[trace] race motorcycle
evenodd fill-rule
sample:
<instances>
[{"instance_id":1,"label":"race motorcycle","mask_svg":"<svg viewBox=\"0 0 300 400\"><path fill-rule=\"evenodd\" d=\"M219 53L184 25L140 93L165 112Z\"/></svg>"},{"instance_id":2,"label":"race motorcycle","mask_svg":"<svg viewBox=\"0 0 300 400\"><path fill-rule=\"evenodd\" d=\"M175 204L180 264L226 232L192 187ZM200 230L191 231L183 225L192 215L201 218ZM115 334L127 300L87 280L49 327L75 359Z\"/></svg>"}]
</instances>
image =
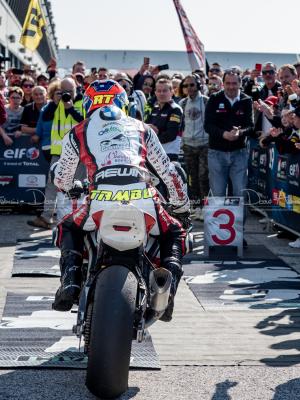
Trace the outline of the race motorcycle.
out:
<instances>
[{"instance_id":1,"label":"race motorcycle","mask_svg":"<svg viewBox=\"0 0 300 400\"><path fill-rule=\"evenodd\" d=\"M86 381L87 387L93 394L102 398L116 398L127 390L132 340L143 341L146 333L146 329L162 316L168 305L172 276L170 272L159 265L159 242L158 237L153 237L149 233L155 222L154 217L137 208L132 202L123 202L116 204L112 202L109 210L101 211L96 215L98 228L96 232L88 233L85 237L85 245L88 261L83 268L83 278L77 316L77 324L73 327L73 331L80 340L84 337L84 352L88 358ZM191 248L192 238L189 226L186 243L187 253Z\"/></svg>"}]
</instances>

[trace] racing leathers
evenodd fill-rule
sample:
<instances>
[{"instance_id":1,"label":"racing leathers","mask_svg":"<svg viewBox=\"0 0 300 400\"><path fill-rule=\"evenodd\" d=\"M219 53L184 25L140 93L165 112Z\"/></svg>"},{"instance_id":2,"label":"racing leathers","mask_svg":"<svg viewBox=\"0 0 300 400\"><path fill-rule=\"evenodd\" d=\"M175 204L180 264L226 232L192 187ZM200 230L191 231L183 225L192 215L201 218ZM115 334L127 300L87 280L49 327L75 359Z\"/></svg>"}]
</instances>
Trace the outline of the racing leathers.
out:
<instances>
[{"instance_id":1,"label":"racing leathers","mask_svg":"<svg viewBox=\"0 0 300 400\"><path fill-rule=\"evenodd\" d=\"M54 304L55 309L63 311L70 309L80 290L80 273L82 260L84 231L91 231L97 229L97 213L110 208L112 203L116 204L123 201L132 203L155 218L156 222L149 233L160 238L160 253L161 265L170 270L173 276L173 294L174 296L182 273L182 260L185 250L185 239L186 233L177 219L170 216L162 206L156 190L152 185L146 167L148 162L168 188L169 202L173 207L173 211L179 215L185 213L189 210L189 203L185 186L174 165L169 159L154 131L142 122L126 116L121 110L114 106L109 106L94 111L91 116L75 127L64 137L62 153L60 158L53 171L55 185L61 190L67 192L72 189L74 176L78 162L81 161L86 167L90 184L87 200L80 208L65 217L58 227L58 245L61 249L61 286L57 292Z\"/></svg>"}]
</instances>

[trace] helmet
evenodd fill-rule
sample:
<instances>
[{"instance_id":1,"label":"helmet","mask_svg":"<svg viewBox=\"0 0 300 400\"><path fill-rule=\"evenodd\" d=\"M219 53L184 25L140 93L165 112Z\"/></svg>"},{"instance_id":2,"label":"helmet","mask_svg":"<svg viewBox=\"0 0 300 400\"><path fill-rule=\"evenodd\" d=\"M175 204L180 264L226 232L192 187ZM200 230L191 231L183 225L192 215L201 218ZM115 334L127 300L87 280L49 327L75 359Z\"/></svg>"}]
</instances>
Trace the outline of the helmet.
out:
<instances>
[{"instance_id":1,"label":"helmet","mask_svg":"<svg viewBox=\"0 0 300 400\"><path fill-rule=\"evenodd\" d=\"M110 105L114 105L122 109L128 104L128 98L125 90L120 84L113 80L109 79L110 80L97 80L91 83L84 93L83 105L85 109L87 114L99 108Z\"/></svg>"}]
</instances>

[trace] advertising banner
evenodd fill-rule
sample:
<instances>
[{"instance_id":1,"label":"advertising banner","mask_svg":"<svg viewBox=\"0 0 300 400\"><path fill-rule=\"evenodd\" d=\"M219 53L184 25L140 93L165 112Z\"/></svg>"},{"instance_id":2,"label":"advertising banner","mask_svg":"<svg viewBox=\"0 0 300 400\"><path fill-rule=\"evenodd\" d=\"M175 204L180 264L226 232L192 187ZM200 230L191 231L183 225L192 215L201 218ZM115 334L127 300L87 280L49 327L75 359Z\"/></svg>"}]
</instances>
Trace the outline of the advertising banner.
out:
<instances>
[{"instance_id":1,"label":"advertising banner","mask_svg":"<svg viewBox=\"0 0 300 400\"><path fill-rule=\"evenodd\" d=\"M279 154L275 145L271 145L268 149L261 149L257 141L251 138L249 149L248 189L248 196L249 204L253 205L267 212L268 216L278 223L300 233L300 157L296 154Z\"/></svg>"},{"instance_id":2,"label":"advertising banner","mask_svg":"<svg viewBox=\"0 0 300 400\"><path fill-rule=\"evenodd\" d=\"M5 146L1 142L0 149L0 208L8 208L25 204L36 206L44 200L44 190L47 182L48 164L45 160L39 146L30 142L30 136L23 135L15 140L11 146Z\"/></svg>"}]
</instances>

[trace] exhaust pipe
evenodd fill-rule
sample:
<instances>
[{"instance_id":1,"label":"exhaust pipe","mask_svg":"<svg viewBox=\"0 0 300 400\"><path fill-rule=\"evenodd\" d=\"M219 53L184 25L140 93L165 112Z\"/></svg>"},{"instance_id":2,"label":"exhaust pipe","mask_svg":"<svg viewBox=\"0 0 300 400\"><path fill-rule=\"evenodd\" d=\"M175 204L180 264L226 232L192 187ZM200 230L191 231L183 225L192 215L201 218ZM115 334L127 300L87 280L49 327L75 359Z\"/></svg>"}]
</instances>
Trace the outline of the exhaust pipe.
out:
<instances>
[{"instance_id":1,"label":"exhaust pipe","mask_svg":"<svg viewBox=\"0 0 300 400\"><path fill-rule=\"evenodd\" d=\"M168 302L172 280L172 276L171 272L164 268L159 268L150 272L149 284L150 290L150 306L152 310L158 313L164 312L168 305Z\"/></svg>"}]
</instances>

